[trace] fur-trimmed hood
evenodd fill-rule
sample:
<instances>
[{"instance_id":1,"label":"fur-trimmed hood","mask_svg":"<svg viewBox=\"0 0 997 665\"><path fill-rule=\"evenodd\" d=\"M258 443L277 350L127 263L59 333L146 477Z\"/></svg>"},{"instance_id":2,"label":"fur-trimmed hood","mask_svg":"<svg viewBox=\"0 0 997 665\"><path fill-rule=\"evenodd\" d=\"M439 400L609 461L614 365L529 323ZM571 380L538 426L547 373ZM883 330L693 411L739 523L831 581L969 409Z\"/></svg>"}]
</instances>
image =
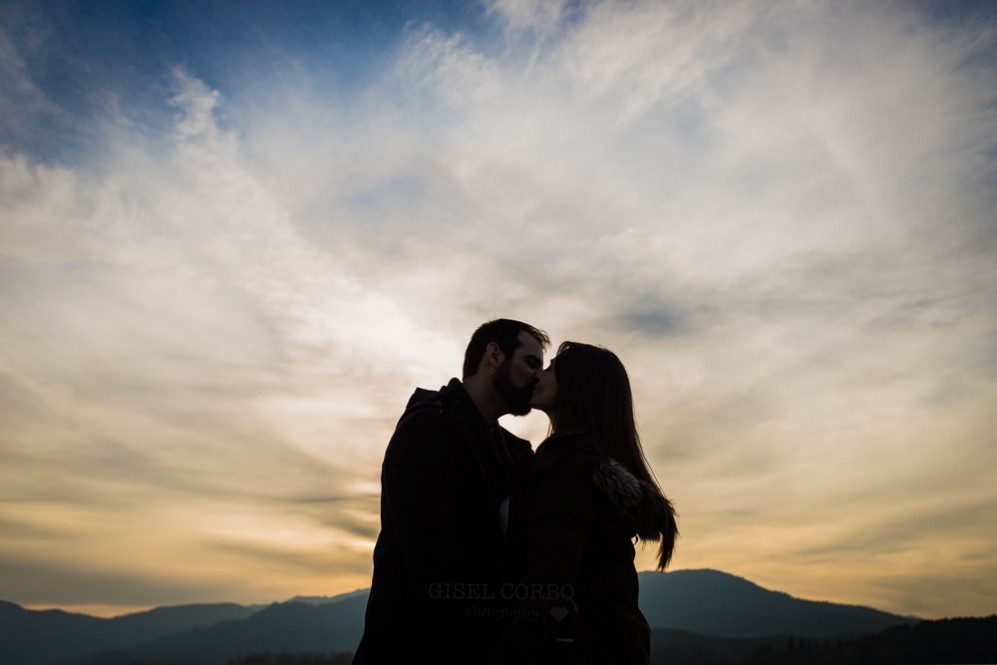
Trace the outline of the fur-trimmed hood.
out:
<instances>
[{"instance_id":1,"label":"fur-trimmed hood","mask_svg":"<svg viewBox=\"0 0 997 665\"><path fill-rule=\"evenodd\" d=\"M660 525L671 510L671 504L652 483L639 479L622 465L612 458L601 456L596 463L593 470L593 481L595 486L610 502L627 522L633 525L638 536L642 539L656 539Z\"/></svg>"},{"instance_id":2,"label":"fur-trimmed hood","mask_svg":"<svg viewBox=\"0 0 997 665\"><path fill-rule=\"evenodd\" d=\"M662 569L670 558L678 532L673 505L653 483L638 478L620 463L609 457L601 455L595 463L593 471L593 482L598 491L605 496L620 515L642 541L660 541L660 553L664 555Z\"/></svg>"},{"instance_id":3,"label":"fur-trimmed hood","mask_svg":"<svg viewBox=\"0 0 997 665\"><path fill-rule=\"evenodd\" d=\"M602 453L597 441L583 429L577 429L556 434L545 441L538 449L529 473L535 473L559 465L563 459L579 455L592 461L593 465L585 468L591 469L592 483L597 492L605 497L618 514L622 522L643 541L659 541L658 563L662 570L669 563L678 533L675 511L672 504L653 482L640 479L618 461Z\"/></svg>"}]
</instances>

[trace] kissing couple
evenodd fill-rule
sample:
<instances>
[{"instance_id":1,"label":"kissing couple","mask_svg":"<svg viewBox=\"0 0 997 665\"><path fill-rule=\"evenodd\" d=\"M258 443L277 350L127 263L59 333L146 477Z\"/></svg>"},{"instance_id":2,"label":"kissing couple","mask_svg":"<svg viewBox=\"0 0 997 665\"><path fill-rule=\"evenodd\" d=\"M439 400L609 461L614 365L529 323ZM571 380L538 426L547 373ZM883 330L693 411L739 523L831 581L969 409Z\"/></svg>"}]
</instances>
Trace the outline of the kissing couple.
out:
<instances>
[{"instance_id":1,"label":"kissing couple","mask_svg":"<svg viewBox=\"0 0 997 665\"><path fill-rule=\"evenodd\" d=\"M650 663L650 629L638 606L638 579L634 563L635 539L658 542L657 568L662 571L669 563L678 533L674 510L651 472L638 438L629 376L618 357L604 347L565 341L545 369L544 353L551 341L544 331L520 321L500 318L481 325L472 335L465 352L462 375L436 391L416 388L387 446L381 472L380 529L373 555L373 574L363 633L353 665L399 665L413 661L457 665L492 665L541 663L646 664ZM536 408L550 418L549 436L535 449L497 423L504 414L524 415Z\"/></svg>"}]
</instances>

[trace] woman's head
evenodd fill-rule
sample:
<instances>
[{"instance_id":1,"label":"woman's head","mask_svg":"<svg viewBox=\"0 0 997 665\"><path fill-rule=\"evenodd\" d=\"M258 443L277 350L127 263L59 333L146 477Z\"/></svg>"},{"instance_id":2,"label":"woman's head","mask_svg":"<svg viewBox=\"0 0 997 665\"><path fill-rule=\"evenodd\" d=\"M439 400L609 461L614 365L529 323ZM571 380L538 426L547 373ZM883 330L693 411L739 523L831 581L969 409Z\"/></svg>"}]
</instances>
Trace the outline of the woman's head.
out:
<instances>
[{"instance_id":1,"label":"woman's head","mask_svg":"<svg viewBox=\"0 0 997 665\"><path fill-rule=\"evenodd\" d=\"M551 428L554 433L576 428L584 429L592 433L599 442L603 453L620 463L638 479L650 483L660 492L643 452L637 431L631 387L627 373L622 363L614 353L602 347L569 341L561 344L555 357L540 378L534 390L532 405L548 414L551 420ZM661 548L659 554L659 564L662 569L670 558L676 532L673 513L669 513L665 524L661 525Z\"/></svg>"},{"instance_id":2,"label":"woman's head","mask_svg":"<svg viewBox=\"0 0 997 665\"><path fill-rule=\"evenodd\" d=\"M623 364L615 354L604 348L588 344L568 341L561 344L555 357L541 377L534 391L533 406L546 412L551 420L551 427L554 432L577 428L586 429L596 436L604 448L603 452L621 463L642 479L650 480L649 474L641 473L646 470L637 433L630 382Z\"/></svg>"},{"instance_id":3,"label":"woman's head","mask_svg":"<svg viewBox=\"0 0 997 665\"><path fill-rule=\"evenodd\" d=\"M632 395L627 373L618 357L606 348L570 341L561 344L555 358L535 389L533 406L546 412L550 416L553 430L582 427L590 430L604 440L617 439L621 428L635 432Z\"/></svg>"}]
</instances>

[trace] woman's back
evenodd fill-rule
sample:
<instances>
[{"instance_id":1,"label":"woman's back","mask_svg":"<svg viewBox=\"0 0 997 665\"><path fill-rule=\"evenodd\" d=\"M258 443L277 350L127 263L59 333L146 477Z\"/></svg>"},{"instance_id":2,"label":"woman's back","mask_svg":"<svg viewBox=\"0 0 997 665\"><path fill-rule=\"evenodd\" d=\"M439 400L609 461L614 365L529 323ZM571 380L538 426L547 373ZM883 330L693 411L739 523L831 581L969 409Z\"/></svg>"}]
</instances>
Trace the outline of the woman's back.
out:
<instances>
[{"instance_id":1,"label":"woman's back","mask_svg":"<svg viewBox=\"0 0 997 665\"><path fill-rule=\"evenodd\" d=\"M510 577L526 592L541 590L541 596L526 599L536 619L511 626L496 654L515 644L516 662L532 662L524 650L537 659L584 663L649 663L650 631L638 605L638 583L634 562L633 537L640 523L653 518L657 492L601 453L597 439L582 430L555 435L541 445L531 468L519 483L511 499L508 535Z\"/></svg>"}]
</instances>

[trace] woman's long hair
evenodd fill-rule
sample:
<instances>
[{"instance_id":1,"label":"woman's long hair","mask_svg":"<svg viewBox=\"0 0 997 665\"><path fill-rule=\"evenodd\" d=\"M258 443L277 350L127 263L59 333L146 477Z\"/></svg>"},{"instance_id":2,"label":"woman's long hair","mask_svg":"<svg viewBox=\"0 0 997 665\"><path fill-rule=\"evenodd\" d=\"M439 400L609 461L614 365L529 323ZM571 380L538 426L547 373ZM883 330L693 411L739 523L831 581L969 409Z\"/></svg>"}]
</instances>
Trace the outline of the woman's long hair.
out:
<instances>
[{"instance_id":1,"label":"woman's long hair","mask_svg":"<svg viewBox=\"0 0 997 665\"><path fill-rule=\"evenodd\" d=\"M637 430L630 382L623 364L615 354L604 348L576 342L566 341L561 344L553 364L557 385L557 391L551 414L551 427L554 432L576 427L585 428L597 437L606 455L622 465L638 479L650 484L664 502L666 509L660 519L655 540L659 540L658 569L663 571L671 559L678 533L674 509L662 492L645 458Z\"/></svg>"}]
</instances>

